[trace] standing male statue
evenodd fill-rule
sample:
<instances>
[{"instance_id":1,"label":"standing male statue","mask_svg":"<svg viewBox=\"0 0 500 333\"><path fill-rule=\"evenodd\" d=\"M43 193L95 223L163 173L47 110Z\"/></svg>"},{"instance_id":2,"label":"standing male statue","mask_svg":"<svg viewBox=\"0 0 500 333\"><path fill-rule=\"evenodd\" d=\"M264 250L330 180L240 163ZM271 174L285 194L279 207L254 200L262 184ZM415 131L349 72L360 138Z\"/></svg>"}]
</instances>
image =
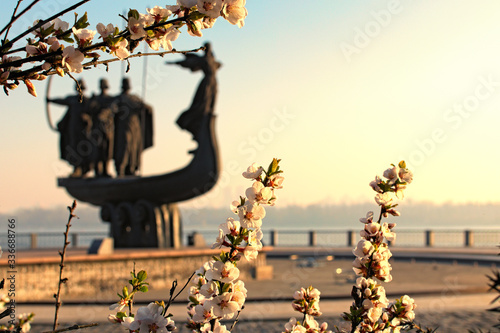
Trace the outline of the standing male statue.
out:
<instances>
[{"instance_id":1,"label":"standing male statue","mask_svg":"<svg viewBox=\"0 0 500 333\"><path fill-rule=\"evenodd\" d=\"M60 157L65 160L75 168L69 177L83 177L91 168L90 156L92 153L92 146L87 137L91 124L91 120L87 110L89 100L87 97L77 94L58 99L51 99L47 98L47 102L51 102L56 104L68 106L68 108L64 116L57 125L57 128L60 133ZM86 88L83 80L78 80L82 93ZM78 90L78 85L75 85L75 90Z\"/></svg>"},{"instance_id":2,"label":"standing male statue","mask_svg":"<svg viewBox=\"0 0 500 333\"><path fill-rule=\"evenodd\" d=\"M114 157L117 176L134 175L140 167L142 151L152 146L153 142L152 108L146 104L138 97L130 93L130 83L128 78L122 79L122 93L116 98L117 112L114 118L115 128Z\"/></svg>"},{"instance_id":3,"label":"standing male statue","mask_svg":"<svg viewBox=\"0 0 500 333\"><path fill-rule=\"evenodd\" d=\"M114 139L114 116L116 111L115 97L108 95L107 90L108 92L109 87L107 79L100 79L100 87L101 93L92 97L89 103L89 113L92 119L92 127L89 136L89 138L93 146L91 157L94 166L95 176L98 177L109 177L108 170L108 161L113 157Z\"/></svg>"}]
</instances>

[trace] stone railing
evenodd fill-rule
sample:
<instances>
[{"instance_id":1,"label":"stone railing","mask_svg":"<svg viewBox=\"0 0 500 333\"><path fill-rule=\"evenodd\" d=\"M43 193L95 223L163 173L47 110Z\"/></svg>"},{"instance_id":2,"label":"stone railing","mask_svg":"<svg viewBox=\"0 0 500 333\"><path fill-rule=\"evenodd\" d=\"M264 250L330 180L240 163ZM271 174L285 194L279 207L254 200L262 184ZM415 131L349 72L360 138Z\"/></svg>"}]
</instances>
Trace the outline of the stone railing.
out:
<instances>
[{"instance_id":1,"label":"stone railing","mask_svg":"<svg viewBox=\"0 0 500 333\"><path fill-rule=\"evenodd\" d=\"M397 241L390 246L403 247L494 247L500 244L500 228L493 229L472 229L468 230L448 229L423 230L397 229ZM353 247L359 239L359 234L351 230L264 230L263 244L274 246L302 246ZM16 249L53 248L62 247L64 240L63 233L45 232L16 234ZM70 232L70 247L88 247L93 239L107 237L106 232ZM208 245L218 236L217 230L186 231L184 237L184 245L189 245L194 233L202 235ZM0 234L0 246L5 249L8 238L6 234Z\"/></svg>"}]
</instances>

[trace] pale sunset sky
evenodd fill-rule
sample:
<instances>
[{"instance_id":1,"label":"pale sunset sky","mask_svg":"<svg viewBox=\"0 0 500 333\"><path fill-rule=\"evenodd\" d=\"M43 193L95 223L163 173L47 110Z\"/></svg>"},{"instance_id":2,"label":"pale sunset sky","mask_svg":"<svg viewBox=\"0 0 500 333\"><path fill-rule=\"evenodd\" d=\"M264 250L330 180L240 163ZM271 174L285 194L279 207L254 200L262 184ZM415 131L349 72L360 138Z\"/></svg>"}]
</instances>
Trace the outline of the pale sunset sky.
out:
<instances>
[{"instance_id":1,"label":"pale sunset sky","mask_svg":"<svg viewBox=\"0 0 500 333\"><path fill-rule=\"evenodd\" d=\"M184 207L226 207L250 185L240 175L253 161L267 166L273 157L278 157L285 172L285 187L279 195L281 205L351 203L372 200L373 193L367 184L391 164L405 159L414 173L414 179L405 196L415 202L500 203L500 147L500 1L465 1L360 1L326 0L310 2L247 0L248 17L241 29L221 19L200 38L190 37L185 30L173 45L179 50L195 48L210 40L216 57L223 65L218 73L217 127L223 170L219 185L204 197L184 203ZM24 86L1 97L0 128L1 137L0 212L7 213L26 208L46 208L70 204L72 200L65 190L57 187L57 178L67 176L72 169L59 158L59 135L48 128L45 112L45 82L35 82L38 98L29 95ZM183 59L180 55L131 60L132 89L135 94L143 94L143 68L147 68L145 100L154 107L155 145L144 153L142 175L165 173L183 167L191 159L187 152L195 146L189 135L174 124L180 113L188 108L202 74L164 63ZM131 7L145 13L145 8L175 2L94 0L76 10L79 14L87 11L92 30L99 23L123 24L119 16ZM97 91L99 77L107 77L113 94L119 94L123 66L117 63L110 65L108 74L102 67L75 76L86 81L88 95ZM43 1L20 20L9 36L32 24L35 19L45 18L75 2L67 0ZM62 97L74 92L72 79L55 77L51 89L51 97ZM17 0L4 0L0 17L2 28L7 22ZM51 105L51 113L56 124L66 109ZM72 14L64 18L72 22Z\"/></svg>"}]
</instances>

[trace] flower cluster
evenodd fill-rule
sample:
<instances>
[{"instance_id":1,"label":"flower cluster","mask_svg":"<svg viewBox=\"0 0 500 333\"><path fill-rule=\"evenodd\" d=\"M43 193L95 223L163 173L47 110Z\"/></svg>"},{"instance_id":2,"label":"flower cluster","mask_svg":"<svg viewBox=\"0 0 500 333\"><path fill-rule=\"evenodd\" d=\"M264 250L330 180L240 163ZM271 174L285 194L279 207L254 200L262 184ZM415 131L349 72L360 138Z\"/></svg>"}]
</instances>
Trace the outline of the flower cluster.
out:
<instances>
[{"instance_id":1,"label":"flower cluster","mask_svg":"<svg viewBox=\"0 0 500 333\"><path fill-rule=\"evenodd\" d=\"M274 205L276 201L275 190L282 188L283 177L279 165L280 160L274 158L267 171L253 163L242 176L255 181L246 191L246 197L232 203L231 208L239 219L229 218L219 226L219 235L212 248L223 248L221 254L204 264L201 268L197 270L191 282L192 284L189 290L188 321L188 327L196 332L216 332L221 333L230 331L224 325L220 324L220 320L227 319L235 319L243 307L247 294L244 282L238 279L240 273L236 263L243 257L250 261L255 259L262 248L261 240L263 235L261 230L262 220L265 216L264 205Z\"/></svg>"},{"instance_id":2,"label":"flower cluster","mask_svg":"<svg viewBox=\"0 0 500 333\"><path fill-rule=\"evenodd\" d=\"M174 331L176 329L174 321L166 314L167 308L163 302L153 302L144 307L140 307L135 315L132 312L132 307L134 295L138 292L146 292L148 291L147 275L146 271L143 270L136 274L134 270L131 273L132 278L128 281L133 289L129 292L127 286L123 287L122 294L118 294L120 298L118 302L111 305L108 309L116 311L116 314L108 316L108 321L121 324L131 332L148 333L166 333ZM129 310L128 314L123 311L127 306Z\"/></svg>"},{"instance_id":3,"label":"flower cluster","mask_svg":"<svg viewBox=\"0 0 500 333\"><path fill-rule=\"evenodd\" d=\"M165 317L165 309L164 305L156 302L151 302L147 307L140 307L134 317L129 316L124 318L122 325L126 327L130 332L149 333L168 333L176 330L174 321L168 317Z\"/></svg>"},{"instance_id":4,"label":"flower cluster","mask_svg":"<svg viewBox=\"0 0 500 333\"><path fill-rule=\"evenodd\" d=\"M320 316L321 314L319 307L320 291L310 286L306 289L301 287L301 290L294 293L294 301L292 302L292 306L294 310L299 312L313 316Z\"/></svg>"},{"instance_id":5,"label":"flower cluster","mask_svg":"<svg viewBox=\"0 0 500 333\"><path fill-rule=\"evenodd\" d=\"M34 313L23 313L18 315L18 320L16 321L13 320L15 319L9 320L7 325L3 324L0 325L0 331L17 332L26 333L24 332L29 332L31 329L31 321L32 323L34 317Z\"/></svg>"},{"instance_id":6,"label":"flower cluster","mask_svg":"<svg viewBox=\"0 0 500 333\"><path fill-rule=\"evenodd\" d=\"M287 324L285 324L285 331L282 333L324 333L322 332L328 333L332 331L327 330L328 326L326 322L320 324L313 318L321 315L319 307L320 291L317 289L310 286L307 288L302 288L294 293L294 301L291 303L294 310L304 314L302 322L299 321L295 318L291 318Z\"/></svg>"},{"instance_id":7,"label":"flower cluster","mask_svg":"<svg viewBox=\"0 0 500 333\"><path fill-rule=\"evenodd\" d=\"M353 263L353 270L359 277L352 291L354 301L350 309L350 313L344 313L343 319L347 321L347 327L337 328L337 332L398 332L402 328L411 324L415 316L413 311L416 306L411 298L405 295L391 304L386 297L385 288L377 281L388 282L392 280L390 260L392 255L387 242L395 241L396 235L393 230L397 224L382 222L382 218L386 218L390 215L395 216L400 216L399 212L394 209L398 205L393 202L392 192L399 198L404 198L403 191L412 181L413 173L407 169L405 162L401 161L398 165L393 165L383 173L383 179L377 176L369 185L376 192L375 201L380 207L380 213L378 220L374 221L374 213L370 211L360 220L365 226L360 233L361 239L353 251L356 258Z\"/></svg>"},{"instance_id":8,"label":"flower cluster","mask_svg":"<svg viewBox=\"0 0 500 333\"><path fill-rule=\"evenodd\" d=\"M247 14L245 6L247 0L177 0L177 5L157 6L147 9L146 13L140 13L134 9L130 9L126 18L126 28L122 30L112 24L97 23L96 30L88 29L89 24L87 14L77 18L72 26L58 17L50 21L35 20L33 27L12 40L19 40L31 31L35 38L28 38L27 44L21 48L12 50L13 43L4 38L3 43L0 47L0 84L4 86L4 90L8 95L8 91L17 88L20 80L24 81L29 93L36 97L36 91L31 80L43 80L49 75L56 73L63 77L65 72L81 73L87 66L97 62L100 57L99 51L111 54L121 60L128 58L137 46L140 41L145 41L151 49L157 51L161 48L169 52L173 49L172 44L178 37L183 26L187 26L187 32L193 36L202 36L202 30L213 26L217 18L221 17L234 25L242 27ZM26 51L25 57L9 57L8 54ZM22 70L22 66L30 62L34 67ZM92 59L86 64L82 63L85 58Z\"/></svg>"}]
</instances>

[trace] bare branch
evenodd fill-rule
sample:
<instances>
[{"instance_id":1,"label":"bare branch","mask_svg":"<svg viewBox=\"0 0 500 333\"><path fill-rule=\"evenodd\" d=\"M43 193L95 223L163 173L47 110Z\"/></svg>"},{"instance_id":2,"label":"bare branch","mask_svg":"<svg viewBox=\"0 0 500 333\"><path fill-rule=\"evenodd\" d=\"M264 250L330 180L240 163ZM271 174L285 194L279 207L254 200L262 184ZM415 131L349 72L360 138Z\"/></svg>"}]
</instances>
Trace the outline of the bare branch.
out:
<instances>
[{"instance_id":1,"label":"bare branch","mask_svg":"<svg viewBox=\"0 0 500 333\"><path fill-rule=\"evenodd\" d=\"M205 47L200 47L195 49L183 51L178 51L174 49L170 51L157 52L147 53L139 53L131 55L125 59L129 59L137 57L148 56L158 56L162 57L167 54L183 54L192 53L200 51L205 50ZM99 61L96 60L85 63L83 66L86 70L89 67L94 66L102 64L107 64L118 61L122 61L121 60L117 58L112 58L114 59L110 59ZM51 72L52 73L46 73L49 75L56 74Z\"/></svg>"},{"instance_id":2,"label":"bare branch","mask_svg":"<svg viewBox=\"0 0 500 333\"><path fill-rule=\"evenodd\" d=\"M53 327L53 331L57 330L58 320L58 315L59 309L61 305L60 298L61 288L62 284L67 283L67 278L63 278L62 276L64 265L64 261L67 247L70 243L68 240L69 230L71 226L71 222L73 218L78 217L74 213L76 206L76 201L74 200L71 207L68 206L69 214L68 221L66 225L66 229L64 233L65 239L64 243L63 250L59 252L61 259L60 264L58 289L56 294L54 295L55 299L55 313Z\"/></svg>"}]
</instances>

